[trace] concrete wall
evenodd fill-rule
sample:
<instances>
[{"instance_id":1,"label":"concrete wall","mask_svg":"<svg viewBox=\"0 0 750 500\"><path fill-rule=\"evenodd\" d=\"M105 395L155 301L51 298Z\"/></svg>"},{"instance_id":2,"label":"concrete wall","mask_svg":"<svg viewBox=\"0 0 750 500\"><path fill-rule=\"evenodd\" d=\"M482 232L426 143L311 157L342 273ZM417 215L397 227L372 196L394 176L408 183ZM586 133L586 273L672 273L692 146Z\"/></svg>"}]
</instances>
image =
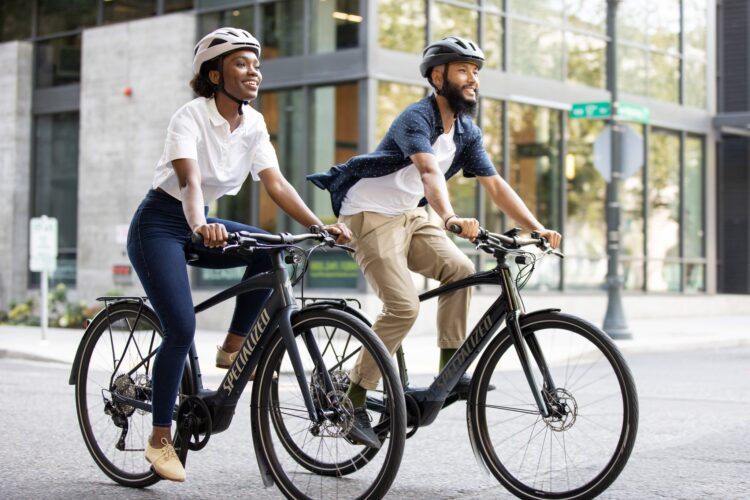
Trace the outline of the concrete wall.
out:
<instances>
[{"instance_id":1,"label":"concrete wall","mask_svg":"<svg viewBox=\"0 0 750 500\"><path fill-rule=\"evenodd\" d=\"M26 295L28 260L28 241L31 137L32 43L16 41L0 44L0 87L3 91L0 96L0 218L3 222L0 226L0 310L6 310L10 302L22 300Z\"/></svg>"},{"instance_id":2,"label":"concrete wall","mask_svg":"<svg viewBox=\"0 0 750 500\"><path fill-rule=\"evenodd\" d=\"M136 276L132 276L133 286L124 286L115 282L112 272L113 265L129 265L124 240L128 225L135 210L150 186L156 164L161 154L169 120L176 109L194 97L189 87L197 18L191 14L180 13L85 30L83 36L81 87L79 175L77 295L83 300L90 301L116 287L127 293L143 293ZM132 88L132 96L123 95L126 87Z\"/></svg>"}]
</instances>

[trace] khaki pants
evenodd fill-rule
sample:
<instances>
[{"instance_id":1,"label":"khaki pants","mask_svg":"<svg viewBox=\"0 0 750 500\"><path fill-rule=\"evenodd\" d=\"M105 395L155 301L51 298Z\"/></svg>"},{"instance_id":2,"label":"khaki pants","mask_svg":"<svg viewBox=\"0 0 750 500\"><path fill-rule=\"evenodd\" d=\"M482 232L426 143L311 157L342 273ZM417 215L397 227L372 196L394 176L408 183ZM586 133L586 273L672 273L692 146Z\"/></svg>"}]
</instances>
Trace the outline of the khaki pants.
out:
<instances>
[{"instance_id":1,"label":"khaki pants","mask_svg":"<svg viewBox=\"0 0 750 500\"><path fill-rule=\"evenodd\" d=\"M354 257L368 282L383 303L383 308L372 328L391 354L395 352L417 319L419 308L418 292L412 281L412 271L445 284L464 278L474 272L473 263L447 236L444 230L428 220L426 209L419 208L397 216L388 216L373 212L364 212L349 216L342 216L338 219L348 225L354 235L351 244L355 250ZM442 348L458 348L465 338L468 310L471 292L470 287L439 296L437 318L438 346ZM371 356L362 352L350 376L353 382L367 389L376 389L380 374Z\"/></svg>"}]
</instances>

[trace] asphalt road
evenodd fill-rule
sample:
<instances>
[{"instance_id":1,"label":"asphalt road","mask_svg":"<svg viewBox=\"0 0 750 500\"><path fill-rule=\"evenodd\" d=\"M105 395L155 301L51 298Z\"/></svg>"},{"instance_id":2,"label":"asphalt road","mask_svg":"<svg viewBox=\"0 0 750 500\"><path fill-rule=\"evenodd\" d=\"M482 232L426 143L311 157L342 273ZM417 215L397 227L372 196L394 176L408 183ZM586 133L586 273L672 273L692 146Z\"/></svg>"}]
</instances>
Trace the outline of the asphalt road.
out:
<instances>
[{"instance_id":1,"label":"asphalt road","mask_svg":"<svg viewBox=\"0 0 750 500\"><path fill-rule=\"evenodd\" d=\"M618 499L695 498L746 499L750 497L750 348L726 348L714 350L630 354L628 358L640 395L640 425L635 449L621 477L599 498ZM243 397L230 430L212 437L206 449L188 456L186 484L162 482L144 490L131 490L115 485L97 468L84 446L76 418L72 386L67 385L68 369L67 365L0 359L0 426L3 445L0 457L0 499L61 499L86 498L155 499L280 498L275 488L262 488L249 433L249 396ZM399 475L389 494L389 498L471 499L511 498L503 488L482 473L472 454L465 423L465 406L457 404L444 410L433 425L419 430L407 445ZM208 379L207 387L217 380Z\"/></svg>"}]
</instances>

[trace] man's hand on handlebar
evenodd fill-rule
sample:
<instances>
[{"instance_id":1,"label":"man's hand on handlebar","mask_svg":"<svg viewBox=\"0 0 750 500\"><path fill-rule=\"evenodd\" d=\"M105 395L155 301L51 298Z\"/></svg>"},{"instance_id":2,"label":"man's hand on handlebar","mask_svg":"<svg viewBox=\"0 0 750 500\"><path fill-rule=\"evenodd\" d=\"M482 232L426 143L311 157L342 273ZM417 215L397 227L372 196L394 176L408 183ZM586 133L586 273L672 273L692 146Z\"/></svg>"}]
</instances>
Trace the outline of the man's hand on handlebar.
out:
<instances>
[{"instance_id":1,"label":"man's hand on handlebar","mask_svg":"<svg viewBox=\"0 0 750 500\"><path fill-rule=\"evenodd\" d=\"M446 229L450 230L460 237L473 241L476 239L479 233L479 220L472 218L462 218L455 216L451 216L445 220ZM455 225L460 228L460 232L455 232L450 228Z\"/></svg>"},{"instance_id":2,"label":"man's hand on handlebar","mask_svg":"<svg viewBox=\"0 0 750 500\"><path fill-rule=\"evenodd\" d=\"M338 222L336 223L323 226L323 229L332 235L336 236L336 244L346 244L351 240L352 236L351 230L343 223Z\"/></svg>"},{"instance_id":3,"label":"man's hand on handlebar","mask_svg":"<svg viewBox=\"0 0 750 500\"><path fill-rule=\"evenodd\" d=\"M552 230L546 229L539 232L539 236L546 239L551 248L556 249L559 247L562 237L562 236L559 232Z\"/></svg>"},{"instance_id":4,"label":"man's hand on handlebar","mask_svg":"<svg viewBox=\"0 0 750 500\"><path fill-rule=\"evenodd\" d=\"M225 226L220 223L208 223L195 226L193 229L193 233L200 235L203 239L203 245L208 248L218 248L226 246L228 238L228 233Z\"/></svg>"}]
</instances>

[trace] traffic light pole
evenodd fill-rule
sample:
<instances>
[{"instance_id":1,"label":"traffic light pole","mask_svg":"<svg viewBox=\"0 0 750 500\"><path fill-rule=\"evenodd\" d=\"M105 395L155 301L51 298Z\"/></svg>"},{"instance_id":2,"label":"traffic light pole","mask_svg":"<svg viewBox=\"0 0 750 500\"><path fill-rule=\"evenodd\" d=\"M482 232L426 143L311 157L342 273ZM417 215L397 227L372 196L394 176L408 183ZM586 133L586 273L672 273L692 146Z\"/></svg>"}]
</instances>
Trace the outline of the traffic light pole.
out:
<instances>
[{"instance_id":1,"label":"traffic light pole","mask_svg":"<svg viewBox=\"0 0 750 500\"><path fill-rule=\"evenodd\" d=\"M603 327L604 331L613 339L630 339L632 335L626 323L622 302L621 290L623 281L619 273L619 259L621 246L620 229L621 210L620 199L620 193L622 178L621 150L622 146L622 133L617 118L618 94L617 71L617 8L622 0L607 0L607 30L609 41L607 52L607 83L611 98L612 106L611 116L609 122L611 133L611 177L607 187L606 208L608 268L606 282L608 293L608 302Z\"/></svg>"}]
</instances>

